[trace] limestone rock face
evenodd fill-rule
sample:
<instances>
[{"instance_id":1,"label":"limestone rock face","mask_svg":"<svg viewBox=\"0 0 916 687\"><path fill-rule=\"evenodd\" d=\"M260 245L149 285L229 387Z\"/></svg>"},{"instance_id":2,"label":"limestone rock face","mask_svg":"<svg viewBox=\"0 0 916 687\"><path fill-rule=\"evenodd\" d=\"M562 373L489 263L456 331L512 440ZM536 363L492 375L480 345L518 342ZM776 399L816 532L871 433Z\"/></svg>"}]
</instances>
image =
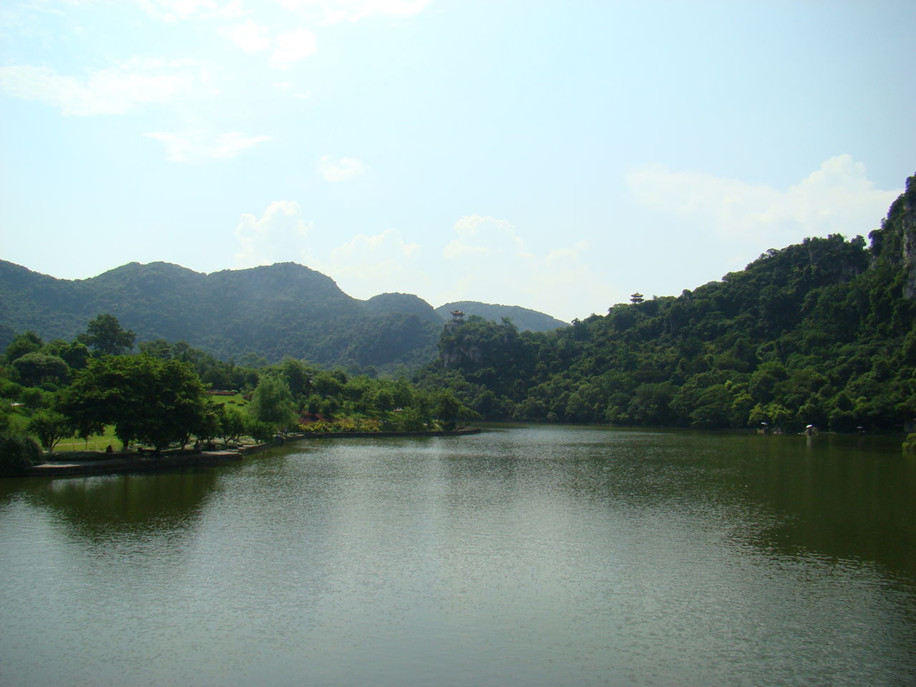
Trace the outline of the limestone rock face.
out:
<instances>
[{"instance_id":1,"label":"limestone rock face","mask_svg":"<svg viewBox=\"0 0 916 687\"><path fill-rule=\"evenodd\" d=\"M903 241L902 251L903 255L903 266L906 271L906 280L904 286L904 295L907 299L916 297L916 176L909 178L907 182L907 191L901 198L903 202L902 217L900 222Z\"/></svg>"},{"instance_id":2,"label":"limestone rock face","mask_svg":"<svg viewBox=\"0 0 916 687\"><path fill-rule=\"evenodd\" d=\"M882 229L870 232L872 257L875 263L886 263L898 267L904 271L903 297L908 298L916 298L916 175L907 179L905 192L894 201L890 208L886 219L882 221Z\"/></svg>"}]
</instances>

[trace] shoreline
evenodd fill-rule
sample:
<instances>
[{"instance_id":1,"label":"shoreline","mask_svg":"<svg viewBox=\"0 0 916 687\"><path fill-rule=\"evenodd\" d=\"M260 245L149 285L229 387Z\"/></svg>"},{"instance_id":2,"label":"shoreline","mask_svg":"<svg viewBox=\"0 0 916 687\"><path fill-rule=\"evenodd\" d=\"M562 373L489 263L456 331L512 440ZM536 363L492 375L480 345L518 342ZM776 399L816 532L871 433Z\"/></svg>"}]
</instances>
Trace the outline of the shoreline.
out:
<instances>
[{"instance_id":1,"label":"shoreline","mask_svg":"<svg viewBox=\"0 0 916 687\"><path fill-rule=\"evenodd\" d=\"M273 442L241 446L234 449L221 449L209 451L195 451L155 454L126 453L106 454L101 452L79 453L83 460L60 456L64 460L52 460L33 466L26 471L10 477L36 477L84 476L158 471L184 467L209 466L241 461L248 455L291 443L316 439L368 438L415 438L446 436L459 436L481 433L481 428L464 428L451 431L419 432L333 432L299 433L278 439Z\"/></svg>"}]
</instances>

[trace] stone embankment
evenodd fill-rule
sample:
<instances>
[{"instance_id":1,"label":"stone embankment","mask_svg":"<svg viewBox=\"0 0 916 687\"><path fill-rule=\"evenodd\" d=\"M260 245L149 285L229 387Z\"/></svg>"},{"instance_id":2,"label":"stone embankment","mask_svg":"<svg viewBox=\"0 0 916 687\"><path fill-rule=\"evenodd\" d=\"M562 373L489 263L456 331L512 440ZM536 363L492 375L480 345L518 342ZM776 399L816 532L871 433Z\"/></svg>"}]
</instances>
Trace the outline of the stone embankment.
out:
<instances>
[{"instance_id":1,"label":"stone embankment","mask_svg":"<svg viewBox=\"0 0 916 687\"><path fill-rule=\"evenodd\" d=\"M237 450L224 450L193 453L179 453L164 455L117 454L93 459L48 462L34 466L27 474L31 476L71 476L128 473L133 472L148 472L189 466L212 465L241 460L244 454Z\"/></svg>"},{"instance_id":2,"label":"stone embankment","mask_svg":"<svg viewBox=\"0 0 916 687\"><path fill-rule=\"evenodd\" d=\"M47 462L33 466L25 476L81 476L159 471L186 467L218 465L242 460L244 456L279 445L312 439L374 438L406 437L453 436L480 433L479 428L464 428L449 432L352 432L302 433L279 438L273 443L246 445L232 449L208 451L178 451L155 454L82 452L65 456L58 454Z\"/></svg>"}]
</instances>

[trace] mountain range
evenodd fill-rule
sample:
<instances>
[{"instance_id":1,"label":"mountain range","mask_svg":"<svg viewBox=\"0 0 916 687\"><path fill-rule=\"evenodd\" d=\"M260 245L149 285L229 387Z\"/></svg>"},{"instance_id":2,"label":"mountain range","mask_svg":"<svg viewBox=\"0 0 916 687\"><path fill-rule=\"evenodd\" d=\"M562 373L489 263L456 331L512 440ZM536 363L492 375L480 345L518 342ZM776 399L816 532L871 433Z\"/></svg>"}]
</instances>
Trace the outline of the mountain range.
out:
<instances>
[{"instance_id":1,"label":"mountain range","mask_svg":"<svg viewBox=\"0 0 916 687\"><path fill-rule=\"evenodd\" d=\"M272 363L287 355L317 364L381 370L422 365L434 357L439 334L454 310L496 321L507 318L520 330L542 331L567 326L565 322L526 308L463 301L435 307L413 294L385 293L363 301L345 294L330 277L297 263L281 263L268 266L203 274L168 262L130 263L85 280L64 280L41 274L0 259L0 348L5 348L17 333L31 329L45 340L61 339L70 340L85 330L89 320L102 313L114 314L123 326L136 332L137 342L157 340L183 341L223 359L260 358Z\"/></svg>"}]
</instances>

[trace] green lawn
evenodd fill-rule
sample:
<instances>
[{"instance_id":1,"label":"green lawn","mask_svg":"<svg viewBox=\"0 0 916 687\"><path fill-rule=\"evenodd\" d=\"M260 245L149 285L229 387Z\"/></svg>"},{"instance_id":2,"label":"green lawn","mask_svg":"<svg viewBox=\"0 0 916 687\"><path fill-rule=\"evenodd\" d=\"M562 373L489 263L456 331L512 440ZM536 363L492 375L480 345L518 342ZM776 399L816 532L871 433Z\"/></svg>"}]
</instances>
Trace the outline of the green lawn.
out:
<instances>
[{"instance_id":1,"label":"green lawn","mask_svg":"<svg viewBox=\"0 0 916 687\"><path fill-rule=\"evenodd\" d=\"M90 436L87 442L80 438L65 438L54 448L54 453L73 451L98 450L104 450L110 445L116 451L122 447L120 440L114 435L114 426L106 426L104 434Z\"/></svg>"},{"instance_id":2,"label":"green lawn","mask_svg":"<svg viewBox=\"0 0 916 687\"><path fill-rule=\"evenodd\" d=\"M235 406L239 408L244 408L248 403L241 394L236 394L232 396L211 395L209 398L215 405L226 405Z\"/></svg>"}]
</instances>

